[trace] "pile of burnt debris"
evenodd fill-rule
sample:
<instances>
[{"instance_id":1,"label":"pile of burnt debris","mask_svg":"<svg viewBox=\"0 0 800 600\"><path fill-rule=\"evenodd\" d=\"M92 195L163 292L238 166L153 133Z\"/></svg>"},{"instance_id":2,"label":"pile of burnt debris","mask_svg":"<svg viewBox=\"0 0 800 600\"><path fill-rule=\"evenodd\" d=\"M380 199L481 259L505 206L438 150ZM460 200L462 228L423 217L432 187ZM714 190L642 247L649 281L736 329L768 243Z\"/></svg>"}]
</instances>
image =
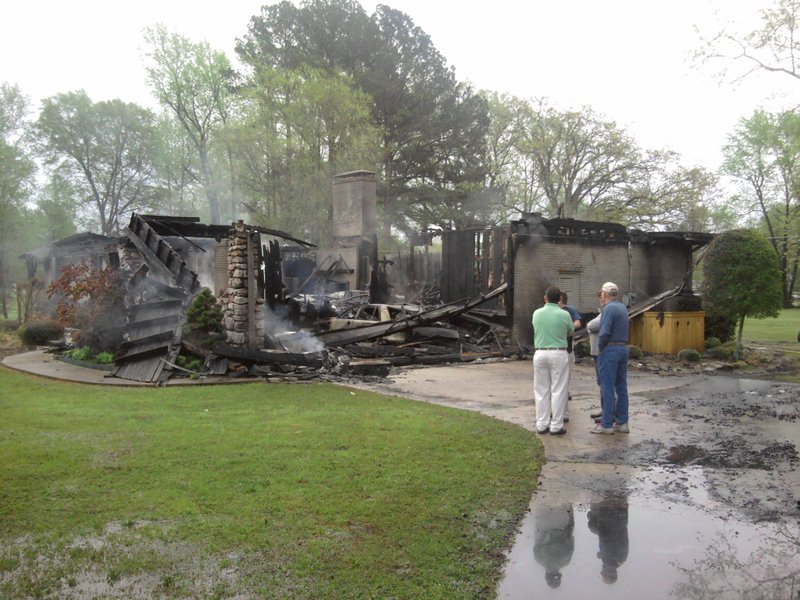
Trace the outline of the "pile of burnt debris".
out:
<instances>
[{"instance_id":1,"label":"pile of burnt debris","mask_svg":"<svg viewBox=\"0 0 800 600\"><path fill-rule=\"evenodd\" d=\"M217 342L208 350L184 341L181 353L203 358L202 370L192 371L173 364L167 365L176 376L232 376L294 381L319 378L386 377L393 366L430 365L465 362L491 358L518 356L523 352L512 336L503 309L483 309L481 305L503 294L506 289L504 285L478 298L426 308L415 304L370 304L368 293L350 292L332 294L323 299L316 297L296 298L290 303L291 319L272 315L274 321L284 325L279 330L267 326L265 348L250 348ZM296 324L304 319L310 322L308 327L292 328L289 324Z\"/></svg>"}]
</instances>

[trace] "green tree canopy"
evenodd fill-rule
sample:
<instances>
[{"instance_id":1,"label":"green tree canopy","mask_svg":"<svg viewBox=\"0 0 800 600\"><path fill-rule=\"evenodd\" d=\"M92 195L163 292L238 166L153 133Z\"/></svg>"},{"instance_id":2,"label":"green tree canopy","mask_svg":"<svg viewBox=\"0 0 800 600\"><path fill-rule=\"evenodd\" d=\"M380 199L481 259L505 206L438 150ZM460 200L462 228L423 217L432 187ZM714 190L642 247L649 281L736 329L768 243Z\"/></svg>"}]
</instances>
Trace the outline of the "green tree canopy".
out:
<instances>
[{"instance_id":1,"label":"green tree canopy","mask_svg":"<svg viewBox=\"0 0 800 600\"><path fill-rule=\"evenodd\" d=\"M782 305L782 293L777 256L773 247L762 234L754 230L735 230L718 234L710 245L704 257L703 307L710 315L718 315L738 322L737 346L741 346L741 338L745 317L758 318L777 317Z\"/></svg>"},{"instance_id":2,"label":"green tree canopy","mask_svg":"<svg viewBox=\"0 0 800 600\"><path fill-rule=\"evenodd\" d=\"M0 86L0 311L7 317L7 292L13 279L12 273L17 253L13 250L22 244L24 204L31 194L35 172L35 163L25 144L26 118L29 101L18 86L2 82Z\"/></svg>"},{"instance_id":3,"label":"green tree canopy","mask_svg":"<svg viewBox=\"0 0 800 600\"><path fill-rule=\"evenodd\" d=\"M229 197L227 204L228 210L223 211L221 193L224 188L235 192L235 184L229 181L234 174L230 164L226 166L228 185L224 176L215 174L212 152L217 131L223 128L229 119L230 104L229 97L233 84L233 69L224 53L214 50L206 43L194 43L182 35L168 32L165 27L159 25L145 31L145 40L149 47L148 57L151 61L147 69L147 79L159 102L174 115L198 156L199 173L194 176L201 184L207 199L210 219L213 224L221 223L223 212L232 220L238 212L234 197ZM220 149L221 154L225 155L225 149Z\"/></svg>"},{"instance_id":4,"label":"green tree canopy","mask_svg":"<svg viewBox=\"0 0 800 600\"><path fill-rule=\"evenodd\" d=\"M329 76L326 72L307 69L304 75L297 71L275 68L262 71L257 78L257 84L242 89L237 108L238 122L226 133L233 138L231 145L238 165L244 203L253 221L294 232L298 235L325 243L330 231L331 182L335 173L365 168L375 169L380 136L371 122L368 99L345 75Z\"/></svg>"},{"instance_id":5,"label":"green tree canopy","mask_svg":"<svg viewBox=\"0 0 800 600\"><path fill-rule=\"evenodd\" d=\"M376 163L382 165L382 180L379 195L382 200L384 239L388 239L391 226L410 229L432 225L450 227L462 220L469 219L478 187L482 186L485 177L484 136L489 123L486 102L465 85L457 82L452 70L424 32L405 14L385 6L379 6L372 17L368 17L359 4L352 0L308 0L297 7L287 2L264 7L260 15L251 20L247 35L237 44L237 53L254 72L253 86L260 85L255 79L269 69L281 68L308 77L321 70L330 77L347 75L370 100L373 125L381 132L381 146Z\"/></svg>"},{"instance_id":6,"label":"green tree canopy","mask_svg":"<svg viewBox=\"0 0 800 600\"><path fill-rule=\"evenodd\" d=\"M487 186L498 193L507 216L512 212L541 212L551 217L555 216L617 222L643 229L682 229L705 230L711 227L715 213L710 207L716 191L717 178L705 169L684 167L676 153L668 151L645 151L621 128L586 107L578 111L556 109L543 100L523 100L513 97L485 93L491 109L492 122L487 137Z\"/></svg>"},{"instance_id":7,"label":"green tree canopy","mask_svg":"<svg viewBox=\"0 0 800 600\"><path fill-rule=\"evenodd\" d=\"M59 95L45 99L35 127L40 151L49 165L70 183L77 195L77 202L92 215L101 233L106 235L118 233L124 215L153 205L161 194L156 180L152 154L155 141L154 115L148 110L133 104L116 100L93 103L83 90Z\"/></svg>"},{"instance_id":8,"label":"green tree canopy","mask_svg":"<svg viewBox=\"0 0 800 600\"><path fill-rule=\"evenodd\" d=\"M756 72L764 72L784 74L796 79L800 78L800 0L776 0L773 6L761 11L761 21L759 27L746 33L722 30L705 37L701 46L696 52L696 57L702 61L716 60L725 63L721 72L722 76L737 81Z\"/></svg>"},{"instance_id":9,"label":"green tree canopy","mask_svg":"<svg viewBox=\"0 0 800 600\"><path fill-rule=\"evenodd\" d=\"M724 156L723 171L737 180L741 185L740 203L748 210L758 216L778 257L784 306L791 306L791 301L796 282L800 248L798 233L800 222L800 116L792 110L774 114L758 109L751 117L740 120L735 131L731 134L723 150Z\"/></svg>"}]
</instances>

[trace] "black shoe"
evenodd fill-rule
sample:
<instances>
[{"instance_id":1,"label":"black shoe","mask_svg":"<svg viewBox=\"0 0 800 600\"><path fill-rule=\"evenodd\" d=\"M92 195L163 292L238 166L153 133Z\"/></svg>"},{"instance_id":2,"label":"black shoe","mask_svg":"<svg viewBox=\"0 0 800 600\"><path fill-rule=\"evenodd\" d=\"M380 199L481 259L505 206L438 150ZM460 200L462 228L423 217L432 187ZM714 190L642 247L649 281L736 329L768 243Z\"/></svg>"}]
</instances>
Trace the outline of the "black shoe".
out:
<instances>
[{"instance_id":1,"label":"black shoe","mask_svg":"<svg viewBox=\"0 0 800 600\"><path fill-rule=\"evenodd\" d=\"M562 427L560 430L550 432L551 435L563 435L567 433L567 431L566 429Z\"/></svg>"},{"instance_id":2,"label":"black shoe","mask_svg":"<svg viewBox=\"0 0 800 600\"><path fill-rule=\"evenodd\" d=\"M546 430L537 430L537 432L540 436L541 435L549 434L549 429L544 429Z\"/></svg>"},{"instance_id":3,"label":"black shoe","mask_svg":"<svg viewBox=\"0 0 800 600\"><path fill-rule=\"evenodd\" d=\"M563 420L564 423L569 422L569 417L564 417Z\"/></svg>"},{"instance_id":4,"label":"black shoe","mask_svg":"<svg viewBox=\"0 0 800 600\"><path fill-rule=\"evenodd\" d=\"M594 419L602 416L602 411L594 411L590 413L590 418L592 418Z\"/></svg>"}]
</instances>

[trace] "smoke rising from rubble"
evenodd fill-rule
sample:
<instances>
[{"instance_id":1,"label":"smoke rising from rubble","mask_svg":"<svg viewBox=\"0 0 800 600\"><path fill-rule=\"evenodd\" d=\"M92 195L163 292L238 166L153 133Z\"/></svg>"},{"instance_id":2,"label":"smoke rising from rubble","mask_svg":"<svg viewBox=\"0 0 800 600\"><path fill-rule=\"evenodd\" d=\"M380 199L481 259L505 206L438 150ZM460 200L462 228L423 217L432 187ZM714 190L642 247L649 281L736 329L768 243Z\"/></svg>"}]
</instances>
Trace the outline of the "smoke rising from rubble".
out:
<instances>
[{"instance_id":1,"label":"smoke rising from rubble","mask_svg":"<svg viewBox=\"0 0 800 600\"><path fill-rule=\"evenodd\" d=\"M213 293L215 290L214 282L215 260L215 246L217 242L212 238L192 238L192 242L204 250L201 250L194 246L188 241L179 237L163 236L163 239L168 242L198 276L198 281L201 286L210 289Z\"/></svg>"},{"instance_id":2,"label":"smoke rising from rubble","mask_svg":"<svg viewBox=\"0 0 800 600\"><path fill-rule=\"evenodd\" d=\"M265 311L265 329L266 335L283 346L285 350L297 353L320 352L325 349L324 343L311 333L296 326L287 319L286 314L288 309L284 306L277 307L275 311L266 306Z\"/></svg>"}]
</instances>

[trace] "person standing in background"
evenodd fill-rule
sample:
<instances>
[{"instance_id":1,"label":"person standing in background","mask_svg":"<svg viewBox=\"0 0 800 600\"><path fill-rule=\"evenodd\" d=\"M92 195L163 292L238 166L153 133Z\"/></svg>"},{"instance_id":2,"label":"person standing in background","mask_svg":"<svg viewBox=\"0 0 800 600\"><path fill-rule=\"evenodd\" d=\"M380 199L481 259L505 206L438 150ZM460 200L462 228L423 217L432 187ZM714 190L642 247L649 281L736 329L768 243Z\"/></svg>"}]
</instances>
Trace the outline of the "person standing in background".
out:
<instances>
[{"instance_id":1,"label":"person standing in background","mask_svg":"<svg viewBox=\"0 0 800 600\"><path fill-rule=\"evenodd\" d=\"M582 327L582 320L580 312L573 306L568 304L568 296L566 292L561 291L559 305L563 310L567 311L574 324L575 332ZM568 391L567 396L568 401L571 400L570 384L574 371L575 357L573 349L573 337L571 334L567 341L567 350L569 361L569 380L567 386ZM569 422L569 409L567 404L565 411L564 422Z\"/></svg>"},{"instance_id":2,"label":"person standing in background","mask_svg":"<svg viewBox=\"0 0 800 600\"><path fill-rule=\"evenodd\" d=\"M600 351L599 346L600 310L597 316L587 322L586 328L588 333L590 349L590 355L595 372L596 382L599 388L600 384L598 366L598 360ZM590 417L594 419L598 419L602 417L602 409L590 412ZM600 296L600 291L597 295Z\"/></svg>"}]
</instances>

